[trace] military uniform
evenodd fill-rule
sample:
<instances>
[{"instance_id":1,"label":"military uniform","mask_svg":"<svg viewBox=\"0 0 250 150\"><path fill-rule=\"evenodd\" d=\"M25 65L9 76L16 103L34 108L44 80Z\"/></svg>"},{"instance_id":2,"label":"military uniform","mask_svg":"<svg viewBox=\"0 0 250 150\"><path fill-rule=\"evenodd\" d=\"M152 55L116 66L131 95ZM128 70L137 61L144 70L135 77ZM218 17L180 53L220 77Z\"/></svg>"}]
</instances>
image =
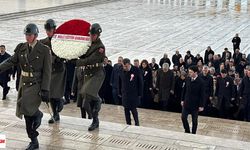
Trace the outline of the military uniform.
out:
<instances>
[{"instance_id":1,"label":"military uniform","mask_svg":"<svg viewBox=\"0 0 250 150\"><path fill-rule=\"evenodd\" d=\"M80 66L80 67L75 68L73 81L72 88L72 92L70 93L76 93L73 91L76 91L77 95L77 107L79 107L81 111L81 114L82 118L86 118L86 111L88 115L89 120L90 119L92 119L91 109L90 108L89 103L84 103L86 102L83 95L80 93L81 89L84 84L84 67Z\"/></svg>"},{"instance_id":2,"label":"military uniform","mask_svg":"<svg viewBox=\"0 0 250 150\"><path fill-rule=\"evenodd\" d=\"M90 103L91 109L92 110L93 122L92 124L95 123L99 126L98 113L100 111L101 105L101 100L98 94L104 80L105 76L103 65L103 63L105 56L105 48L101 40L99 38L95 41L93 41L90 47L86 53L86 54L81 57L81 59L77 60L76 63L77 66L85 66L84 75L84 83L82 88L80 92L80 94L84 96L86 101Z\"/></svg>"},{"instance_id":3,"label":"military uniform","mask_svg":"<svg viewBox=\"0 0 250 150\"><path fill-rule=\"evenodd\" d=\"M21 69L21 77L19 87L17 105L16 109L16 113L17 117L22 118L24 114L26 123L26 127L27 133L29 138L31 138L32 142L38 144L36 137L40 134L36 130L40 125L43 114L39 111L39 107L41 103L42 97L40 94L44 91L49 91L50 87L51 75L51 53L49 48L41 43L42 42L37 41L31 48L28 43L21 43L17 45L14 55L4 62L0 64L0 70L1 72L10 68L15 65L19 65Z\"/></svg>"},{"instance_id":4,"label":"military uniform","mask_svg":"<svg viewBox=\"0 0 250 150\"><path fill-rule=\"evenodd\" d=\"M60 120L59 113L62 109L63 105L63 100L62 98L64 94L66 82L66 69L63 60L58 57L53 53L52 54L52 71L51 75L50 94L50 101L53 112L53 116L55 121L59 121ZM41 42L51 48L52 48L51 43L51 38L47 37L47 38L40 40ZM53 123L54 122L49 122L49 123ZM50 120L52 121L54 119Z\"/></svg>"}]
</instances>

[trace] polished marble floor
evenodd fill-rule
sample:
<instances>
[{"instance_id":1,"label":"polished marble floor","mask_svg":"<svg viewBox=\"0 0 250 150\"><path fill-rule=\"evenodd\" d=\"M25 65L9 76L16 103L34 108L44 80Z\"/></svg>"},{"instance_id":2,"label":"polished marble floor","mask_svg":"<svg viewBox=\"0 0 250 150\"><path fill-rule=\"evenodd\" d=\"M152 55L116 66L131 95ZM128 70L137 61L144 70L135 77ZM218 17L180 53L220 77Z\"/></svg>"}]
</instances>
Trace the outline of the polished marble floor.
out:
<instances>
[{"instance_id":1,"label":"polished marble floor","mask_svg":"<svg viewBox=\"0 0 250 150\"><path fill-rule=\"evenodd\" d=\"M49 113L44 102L40 108L45 114L40 131L41 131L40 142L43 145L41 149L61 149L60 147L50 147L55 144L63 147L62 149L83 149L79 147L83 147L86 149L110 149L114 148L135 149L151 149L146 146L148 144L152 144L151 147L159 145L157 149L171 150L175 148L183 150L188 149L250 149L250 123L246 122L237 121L206 117L199 116L199 124L197 134L198 136L184 134L180 116L179 113L166 112L154 110L138 109L141 127L129 126L125 125L125 120L123 107L105 104L102 107L100 114L101 123L99 132L87 132L87 127L91 121L80 118L80 112L75 103L72 102L65 106L61 114L62 115L61 122L54 125L48 125ZM6 101L0 101L0 129L1 133L6 134L8 139L7 144L8 147L13 148L13 143L19 143L23 147L26 145L28 140L25 133L24 126L24 122L15 117L16 92L12 87ZM116 138L121 138L120 141L116 139L112 139L113 135ZM12 81L9 86L13 87L14 82ZM143 140L138 140L140 136L143 136ZM123 143L123 147L119 147L119 143ZM116 141L118 145L113 145ZM164 145L170 149L164 148ZM240 145L235 145L236 142ZM198 147L191 147L194 145ZM138 143L139 141L143 143Z\"/></svg>"},{"instance_id":2,"label":"polished marble floor","mask_svg":"<svg viewBox=\"0 0 250 150\"><path fill-rule=\"evenodd\" d=\"M246 150L250 148L250 142L246 142L242 141L225 138L219 138L211 136L197 135L187 134L175 131L144 127L129 126L112 122L102 121L100 122L100 127L98 130L88 133L87 128L91 121L90 120L82 119L75 117L61 116L61 122L52 125L48 125L47 120L49 119L49 115L45 113L42 125L39 129L40 134L39 137L40 149L57 150L65 149L70 150L76 149L83 150L120 150L124 149L133 150L219 150L223 149L231 150L244 149ZM24 121L17 119L14 115L14 109L2 107L0 107L0 134L6 135L7 149L24 149L27 144L30 140L26 137Z\"/></svg>"}]
</instances>

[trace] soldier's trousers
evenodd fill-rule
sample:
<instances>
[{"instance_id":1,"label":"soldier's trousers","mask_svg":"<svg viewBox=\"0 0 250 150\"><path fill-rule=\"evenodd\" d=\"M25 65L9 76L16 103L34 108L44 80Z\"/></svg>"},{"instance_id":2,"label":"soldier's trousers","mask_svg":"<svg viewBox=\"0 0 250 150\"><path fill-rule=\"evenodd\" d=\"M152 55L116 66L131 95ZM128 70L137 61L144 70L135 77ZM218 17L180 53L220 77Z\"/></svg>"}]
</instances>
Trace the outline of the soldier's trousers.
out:
<instances>
[{"instance_id":1,"label":"soldier's trousers","mask_svg":"<svg viewBox=\"0 0 250 150\"><path fill-rule=\"evenodd\" d=\"M93 119L94 119L98 118L98 114L101 108L101 99L97 97L89 96L91 95L86 95L86 103L90 103L89 104L91 111ZM86 110L89 108L85 108ZM87 104L84 105L87 106Z\"/></svg>"},{"instance_id":2,"label":"soldier's trousers","mask_svg":"<svg viewBox=\"0 0 250 150\"><path fill-rule=\"evenodd\" d=\"M39 118L41 113L43 113L39 110L32 116L24 116L26 125L26 131L28 135L29 138L32 139L36 138L39 134L36 130L38 129L34 127L34 124L36 120L41 119Z\"/></svg>"},{"instance_id":3,"label":"soldier's trousers","mask_svg":"<svg viewBox=\"0 0 250 150\"><path fill-rule=\"evenodd\" d=\"M63 102L61 98L52 98L50 100L51 106L53 113L53 117L56 118L54 117L59 117L59 113L63 108Z\"/></svg>"}]
</instances>

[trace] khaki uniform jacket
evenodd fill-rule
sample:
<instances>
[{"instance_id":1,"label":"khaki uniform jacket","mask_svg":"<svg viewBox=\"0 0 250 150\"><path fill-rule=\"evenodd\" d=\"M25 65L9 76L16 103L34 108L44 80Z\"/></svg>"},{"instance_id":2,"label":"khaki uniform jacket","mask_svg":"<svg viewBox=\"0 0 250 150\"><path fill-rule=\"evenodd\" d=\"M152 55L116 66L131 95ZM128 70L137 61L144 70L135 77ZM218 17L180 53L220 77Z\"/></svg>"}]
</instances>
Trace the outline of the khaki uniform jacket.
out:
<instances>
[{"instance_id":1,"label":"khaki uniform jacket","mask_svg":"<svg viewBox=\"0 0 250 150\"><path fill-rule=\"evenodd\" d=\"M96 100L96 101L100 100L98 93L101 87L104 80L105 76L103 65L104 57L105 59L105 48L101 40L99 38L97 41L93 42L92 43L90 47L87 51L86 54L81 57L82 58L76 61L76 66L85 66L84 75L84 83L80 93L83 95L87 95L91 97L91 100Z\"/></svg>"},{"instance_id":2,"label":"khaki uniform jacket","mask_svg":"<svg viewBox=\"0 0 250 150\"><path fill-rule=\"evenodd\" d=\"M53 51L52 54L52 72L51 77L50 94L50 98L62 98L64 95L64 93L66 85L66 69L65 64L62 59L61 59L54 54L53 55ZM51 48L51 41L48 37L39 41L42 43L46 45Z\"/></svg>"},{"instance_id":3,"label":"khaki uniform jacket","mask_svg":"<svg viewBox=\"0 0 250 150\"><path fill-rule=\"evenodd\" d=\"M41 103L40 91L45 90L49 91L50 87L51 75L51 52L49 48L40 42L38 41L30 53L28 49L28 43L19 43L14 51L14 55L7 60L0 64L0 72L9 69L15 65L19 65L21 69L22 73L21 74L19 87L18 94L18 98L17 102L16 113L17 117L22 118L22 115L33 116L38 109Z\"/></svg>"}]
</instances>

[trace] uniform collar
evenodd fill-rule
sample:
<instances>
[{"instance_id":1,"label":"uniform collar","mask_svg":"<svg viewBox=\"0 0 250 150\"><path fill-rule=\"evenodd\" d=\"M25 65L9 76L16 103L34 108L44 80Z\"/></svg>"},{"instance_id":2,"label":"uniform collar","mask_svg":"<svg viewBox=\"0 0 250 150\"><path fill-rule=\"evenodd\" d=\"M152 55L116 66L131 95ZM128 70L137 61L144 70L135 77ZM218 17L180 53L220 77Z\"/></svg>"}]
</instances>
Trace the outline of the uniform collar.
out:
<instances>
[{"instance_id":1,"label":"uniform collar","mask_svg":"<svg viewBox=\"0 0 250 150\"><path fill-rule=\"evenodd\" d=\"M37 43L37 41L36 39L33 43L27 44L30 46L33 48L34 48Z\"/></svg>"}]
</instances>

